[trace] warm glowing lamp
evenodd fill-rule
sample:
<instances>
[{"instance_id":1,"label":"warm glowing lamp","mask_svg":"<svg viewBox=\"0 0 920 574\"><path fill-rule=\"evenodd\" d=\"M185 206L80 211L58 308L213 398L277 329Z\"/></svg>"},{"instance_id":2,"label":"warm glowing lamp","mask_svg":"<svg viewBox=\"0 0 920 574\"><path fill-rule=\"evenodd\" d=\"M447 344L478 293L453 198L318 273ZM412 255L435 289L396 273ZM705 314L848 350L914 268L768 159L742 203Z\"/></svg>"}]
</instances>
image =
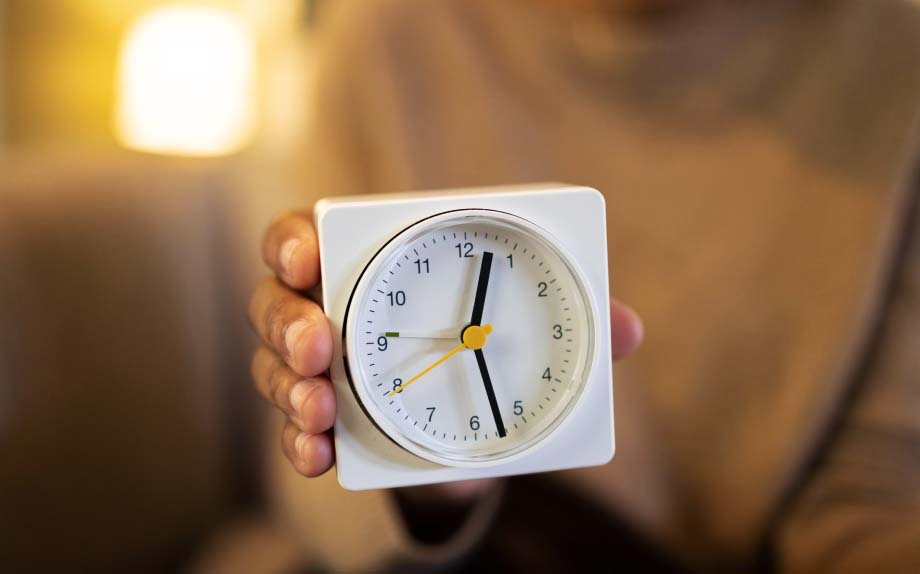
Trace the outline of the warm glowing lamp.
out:
<instances>
[{"instance_id":1,"label":"warm glowing lamp","mask_svg":"<svg viewBox=\"0 0 920 574\"><path fill-rule=\"evenodd\" d=\"M211 7L178 5L155 9L142 16L128 31L121 48L117 89L116 129L119 140L128 147L151 152L186 155L221 155L237 151L247 143L252 128L253 114L252 92L255 56L253 35L239 17L228 11Z\"/></svg>"}]
</instances>

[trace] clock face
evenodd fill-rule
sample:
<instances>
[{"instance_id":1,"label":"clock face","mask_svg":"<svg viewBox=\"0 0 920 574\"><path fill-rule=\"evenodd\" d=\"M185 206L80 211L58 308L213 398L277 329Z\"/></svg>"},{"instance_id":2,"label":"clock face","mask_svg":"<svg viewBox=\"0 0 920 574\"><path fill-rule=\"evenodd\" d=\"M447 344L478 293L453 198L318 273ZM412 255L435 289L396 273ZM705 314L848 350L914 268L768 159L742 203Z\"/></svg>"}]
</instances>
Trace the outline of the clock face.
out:
<instances>
[{"instance_id":1,"label":"clock face","mask_svg":"<svg viewBox=\"0 0 920 574\"><path fill-rule=\"evenodd\" d=\"M584 283L574 263L558 248L544 230L519 217L489 210L458 210L422 220L391 239L369 263L352 294L346 316L345 351L348 376L362 406L380 430L410 452L437 463L454 466L493 465L534 446L560 425L579 399L594 360L596 320Z\"/></svg>"}]
</instances>

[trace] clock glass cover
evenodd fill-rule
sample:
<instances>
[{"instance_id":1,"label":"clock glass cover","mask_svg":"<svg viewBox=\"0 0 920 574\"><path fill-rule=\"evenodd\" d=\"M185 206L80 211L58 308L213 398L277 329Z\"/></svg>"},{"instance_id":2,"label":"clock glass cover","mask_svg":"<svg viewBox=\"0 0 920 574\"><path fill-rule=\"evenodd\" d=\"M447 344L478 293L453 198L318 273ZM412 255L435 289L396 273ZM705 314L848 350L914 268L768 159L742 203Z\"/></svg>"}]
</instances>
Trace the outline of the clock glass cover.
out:
<instances>
[{"instance_id":1,"label":"clock glass cover","mask_svg":"<svg viewBox=\"0 0 920 574\"><path fill-rule=\"evenodd\" d=\"M364 410L382 432L410 452L436 463L454 466L494 465L534 446L561 425L580 397L594 360L596 323L590 298L576 266L541 228L520 217L491 210L460 210L436 215L417 223L392 238L369 262L353 291L346 314L345 359L350 382Z\"/></svg>"}]
</instances>

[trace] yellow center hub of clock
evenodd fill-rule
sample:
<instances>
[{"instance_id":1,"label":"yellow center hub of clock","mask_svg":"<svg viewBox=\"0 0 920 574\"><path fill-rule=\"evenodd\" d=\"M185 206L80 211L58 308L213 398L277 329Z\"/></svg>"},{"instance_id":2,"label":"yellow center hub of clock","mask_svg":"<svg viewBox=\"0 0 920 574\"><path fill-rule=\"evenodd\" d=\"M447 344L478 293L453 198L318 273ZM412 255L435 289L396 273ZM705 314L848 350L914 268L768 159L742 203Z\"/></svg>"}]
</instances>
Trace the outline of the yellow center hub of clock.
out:
<instances>
[{"instance_id":1,"label":"yellow center hub of clock","mask_svg":"<svg viewBox=\"0 0 920 574\"><path fill-rule=\"evenodd\" d=\"M462 340L465 347L472 350L480 350L485 344L488 336L492 331L492 327L489 323L483 326L473 325L468 326L463 332L462 336Z\"/></svg>"}]
</instances>

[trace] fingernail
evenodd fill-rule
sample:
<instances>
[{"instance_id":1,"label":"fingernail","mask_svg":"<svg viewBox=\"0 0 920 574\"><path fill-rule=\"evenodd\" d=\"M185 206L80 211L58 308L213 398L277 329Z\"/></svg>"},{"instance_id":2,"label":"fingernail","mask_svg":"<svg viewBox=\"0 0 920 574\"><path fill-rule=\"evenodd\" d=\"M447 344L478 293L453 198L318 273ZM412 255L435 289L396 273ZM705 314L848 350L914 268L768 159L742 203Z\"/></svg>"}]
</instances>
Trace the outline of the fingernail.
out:
<instances>
[{"instance_id":1,"label":"fingernail","mask_svg":"<svg viewBox=\"0 0 920 574\"><path fill-rule=\"evenodd\" d=\"M299 248L302 242L300 239L292 238L284 242L281 247L279 260L282 268L282 273L289 276L294 255Z\"/></svg>"},{"instance_id":2,"label":"fingernail","mask_svg":"<svg viewBox=\"0 0 920 574\"><path fill-rule=\"evenodd\" d=\"M299 417L302 412L303 408L312 389L311 385L306 381L301 381L292 386L289 393L289 399L295 415Z\"/></svg>"},{"instance_id":3,"label":"fingernail","mask_svg":"<svg viewBox=\"0 0 920 574\"><path fill-rule=\"evenodd\" d=\"M297 342L298 342L304 333L308 326L307 320L299 319L287 326L284 335L284 343L288 357L293 358L295 354Z\"/></svg>"},{"instance_id":4,"label":"fingernail","mask_svg":"<svg viewBox=\"0 0 920 574\"><path fill-rule=\"evenodd\" d=\"M297 456L302 456L304 446L308 437L307 433L301 433L296 437L294 447L295 445L295 452L299 455Z\"/></svg>"}]
</instances>

